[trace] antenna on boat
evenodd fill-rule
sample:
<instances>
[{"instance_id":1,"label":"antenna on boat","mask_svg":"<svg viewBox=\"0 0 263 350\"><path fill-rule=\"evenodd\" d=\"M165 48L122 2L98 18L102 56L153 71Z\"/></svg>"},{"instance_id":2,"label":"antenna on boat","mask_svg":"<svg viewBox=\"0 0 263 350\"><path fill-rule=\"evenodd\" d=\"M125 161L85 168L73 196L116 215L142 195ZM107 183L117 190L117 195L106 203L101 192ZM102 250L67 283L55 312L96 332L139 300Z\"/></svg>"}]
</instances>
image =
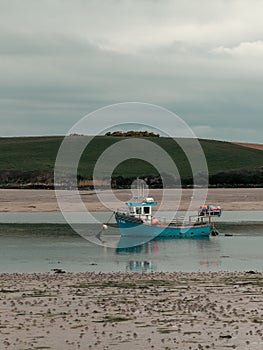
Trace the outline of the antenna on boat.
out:
<instances>
[{"instance_id":1,"label":"antenna on boat","mask_svg":"<svg viewBox=\"0 0 263 350\"><path fill-rule=\"evenodd\" d=\"M147 184L144 180L137 177L133 182L131 185L131 187L132 197L135 202L142 202L147 196L148 198L148 188Z\"/></svg>"},{"instance_id":2,"label":"antenna on boat","mask_svg":"<svg viewBox=\"0 0 263 350\"><path fill-rule=\"evenodd\" d=\"M145 182L137 177L136 181L137 187L137 200L140 201L138 200L143 200L144 198Z\"/></svg>"},{"instance_id":3,"label":"antenna on boat","mask_svg":"<svg viewBox=\"0 0 263 350\"><path fill-rule=\"evenodd\" d=\"M142 180L140 180L140 186L141 196L143 200L144 194L144 181Z\"/></svg>"}]
</instances>

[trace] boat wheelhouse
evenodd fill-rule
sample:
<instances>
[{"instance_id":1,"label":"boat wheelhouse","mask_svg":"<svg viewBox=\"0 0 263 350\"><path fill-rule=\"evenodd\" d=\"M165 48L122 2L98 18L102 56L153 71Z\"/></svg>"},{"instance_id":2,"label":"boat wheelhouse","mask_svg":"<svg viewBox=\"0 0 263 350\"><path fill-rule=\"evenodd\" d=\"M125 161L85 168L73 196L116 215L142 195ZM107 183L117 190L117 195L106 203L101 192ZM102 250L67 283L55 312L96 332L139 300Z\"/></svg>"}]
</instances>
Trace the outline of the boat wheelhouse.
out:
<instances>
[{"instance_id":1,"label":"boat wheelhouse","mask_svg":"<svg viewBox=\"0 0 263 350\"><path fill-rule=\"evenodd\" d=\"M144 221L145 222L151 222L152 220L152 208L155 206L157 206L157 202L152 198L151 197L147 197L144 201L140 202L128 202L126 203L129 215L136 217Z\"/></svg>"}]
</instances>

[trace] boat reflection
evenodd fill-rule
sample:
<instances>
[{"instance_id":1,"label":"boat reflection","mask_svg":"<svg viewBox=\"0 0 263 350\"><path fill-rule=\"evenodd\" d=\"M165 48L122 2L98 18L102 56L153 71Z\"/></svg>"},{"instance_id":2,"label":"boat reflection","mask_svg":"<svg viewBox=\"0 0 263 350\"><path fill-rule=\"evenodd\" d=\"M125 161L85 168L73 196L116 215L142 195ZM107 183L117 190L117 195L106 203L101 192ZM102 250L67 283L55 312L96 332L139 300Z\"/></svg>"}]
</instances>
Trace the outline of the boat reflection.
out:
<instances>
[{"instance_id":1,"label":"boat reflection","mask_svg":"<svg viewBox=\"0 0 263 350\"><path fill-rule=\"evenodd\" d=\"M145 249L151 252L156 253L158 252L158 242L173 241L177 241L182 239L183 238L175 237L171 238L165 237L157 237L151 240L147 240L143 237L139 236L120 236L120 238L117 244L116 251L118 253L122 251L132 252L135 251L140 251L140 249ZM196 241L198 245L202 246L202 242L208 242L210 241L210 237L193 237L186 240L191 241Z\"/></svg>"},{"instance_id":2,"label":"boat reflection","mask_svg":"<svg viewBox=\"0 0 263 350\"><path fill-rule=\"evenodd\" d=\"M157 271L157 264L152 262L153 261L129 261L126 267L126 272L143 272L148 271L152 272Z\"/></svg>"},{"instance_id":3,"label":"boat reflection","mask_svg":"<svg viewBox=\"0 0 263 350\"><path fill-rule=\"evenodd\" d=\"M201 237L203 238L181 239L158 239L152 240L143 244L135 245L136 241L136 237L131 241L132 237L121 237L118 245L115 251L115 255L125 255L130 258L126 266L126 271L142 271L161 271L166 264L164 257L174 255L173 260L174 264L178 260L185 259L185 265L196 264L200 266L200 270L207 271L219 268L221 261L219 253L220 250L218 238ZM126 247L130 242L131 246ZM178 271L180 268L178 264Z\"/></svg>"},{"instance_id":4,"label":"boat reflection","mask_svg":"<svg viewBox=\"0 0 263 350\"><path fill-rule=\"evenodd\" d=\"M116 254L127 253L143 253L147 254L151 253L155 254L158 253L158 242L154 240L140 244L136 245L136 239L131 241L131 239L127 237L121 237L117 247L116 250ZM130 247L129 245L130 242Z\"/></svg>"}]
</instances>

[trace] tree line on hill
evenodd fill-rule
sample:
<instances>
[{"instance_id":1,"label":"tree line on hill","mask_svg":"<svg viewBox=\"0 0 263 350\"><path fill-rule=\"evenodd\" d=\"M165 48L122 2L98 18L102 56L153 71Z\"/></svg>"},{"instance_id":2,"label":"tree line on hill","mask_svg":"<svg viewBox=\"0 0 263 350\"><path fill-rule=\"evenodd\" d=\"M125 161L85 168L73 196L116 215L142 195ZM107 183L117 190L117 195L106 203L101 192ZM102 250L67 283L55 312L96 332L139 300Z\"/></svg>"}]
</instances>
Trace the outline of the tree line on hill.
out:
<instances>
[{"instance_id":1,"label":"tree line on hill","mask_svg":"<svg viewBox=\"0 0 263 350\"><path fill-rule=\"evenodd\" d=\"M128 132L120 131L116 131L112 132L108 132L104 135L106 136L121 137L160 137L160 135L153 132L145 131L126 131Z\"/></svg>"},{"instance_id":2,"label":"tree line on hill","mask_svg":"<svg viewBox=\"0 0 263 350\"><path fill-rule=\"evenodd\" d=\"M53 172L49 172L27 171L9 170L0 173L0 188L32 188L54 189L54 177ZM231 188L238 187L263 187L263 168L253 170L231 171L214 174L209 176L209 187L227 187ZM111 187L115 189L124 189L129 188L137 176L112 176ZM188 177L175 180L173 177L166 177L166 182L165 187L180 187L187 188L193 186L193 177ZM154 175L152 176L146 175L148 176L140 176L140 178L145 180L149 188L163 188L162 177ZM90 190L94 189L92 178L78 175L77 181L80 189ZM66 177L66 180L58 185L62 188L71 188L73 182L70 177ZM202 187L203 184L201 176L195 185ZM103 188L103 178L99 186Z\"/></svg>"},{"instance_id":3,"label":"tree line on hill","mask_svg":"<svg viewBox=\"0 0 263 350\"><path fill-rule=\"evenodd\" d=\"M241 171L223 172L209 176L209 187L226 187L230 188L243 187L263 187L263 171L261 169L253 171L246 171L248 170ZM132 183L137 177L125 177L119 176L112 179L112 188L119 189L130 188ZM166 182L165 186L168 188L178 187L189 188L193 187L193 177L186 177L176 181L172 178ZM150 188L163 188L162 178L159 176L146 176L142 177ZM202 178L196 180L195 186L203 186Z\"/></svg>"}]
</instances>

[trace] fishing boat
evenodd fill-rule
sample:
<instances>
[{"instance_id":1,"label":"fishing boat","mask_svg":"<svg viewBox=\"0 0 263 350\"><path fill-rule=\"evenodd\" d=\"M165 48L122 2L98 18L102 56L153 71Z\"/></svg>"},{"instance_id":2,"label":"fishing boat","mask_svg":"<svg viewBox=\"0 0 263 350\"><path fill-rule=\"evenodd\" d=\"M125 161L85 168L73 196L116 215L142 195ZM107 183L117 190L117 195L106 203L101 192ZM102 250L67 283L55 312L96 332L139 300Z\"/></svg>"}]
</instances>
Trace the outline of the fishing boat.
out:
<instances>
[{"instance_id":1,"label":"fishing boat","mask_svg":"<svg viewBox=\"0 0 263 350\"><path fill-rule=\"evenodd\" d=\"M180 219L179 217L172 220L167 220L164 218L160 219L154 216L152 212L152 209L157 206L157 202L151 197L147 197L139 201L132 201L126 202L126 210L118 210L114 212L116 221L122 237L145 237L146 240L158 238L200 238L218 234L214 226L213 218L216 216L221 216L221 208L210 205L205 205L200 207L197 215L192 215L187 218Z\"/></svg>"}]
</instances>

